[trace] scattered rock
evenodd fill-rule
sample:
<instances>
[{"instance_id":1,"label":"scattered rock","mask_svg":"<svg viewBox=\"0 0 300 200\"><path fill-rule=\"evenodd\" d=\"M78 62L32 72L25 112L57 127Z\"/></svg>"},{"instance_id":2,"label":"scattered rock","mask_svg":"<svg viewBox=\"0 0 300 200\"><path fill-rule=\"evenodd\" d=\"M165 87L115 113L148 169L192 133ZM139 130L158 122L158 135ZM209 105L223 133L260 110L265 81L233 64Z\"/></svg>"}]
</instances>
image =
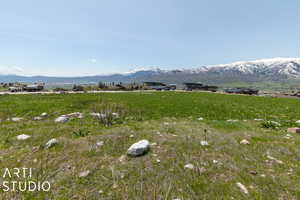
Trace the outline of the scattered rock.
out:
<instances>
[{"instance_id":1,"label":"scattered rock","mask_svg":"<svg viewBox=\"0 0 300 200\"><path fill-rule=\"evenodd\" d=\"M69 121L69 117L65 116L61 116L57 118L56 117L55 122L60 123L64 123Z\"/></svg>"},{"instance_id":2,"label":"scattered rock","mask_svg":"<svg viewBox=\"0 0 300 200\"><path fill-rule=\"evenodd\" d=\"M194 165L190 163L188 164L187 164L183 167L186 169L194 169Z\"/></svg>"},{"instance_id":3,"label":"scattered rock","mask_svg":"<svg viewBox=\"0 0 300 200\"><path fill-rule=\"evenodd\" d=\"M154 142L155 143L151 143L151 146L156 146L158 144Z\"/></svg>"},{"instance_id":4,"label":"scattered rock","mask_svg":"<svg viewBox=\"0 0 300 200\"><path fill-rule=\"evenodd\" d=\"M253 175L257 175L258 173L255 171L250 171L249 173Z\"/></svg>"},{"instance_id":5,"label":"scattered rock","mask_svg":"<svg viewBox=\"0 0 300 200\"><path fill-rule=\"evenodd\" d=\"M227 120L227 122L231 122L232 123L240 121L238 120L234 120L231 119Z\"/></svg>"},{"instance_id":6,"label":"scattered rock","mask_svg":"<svg viewBox=\"0 0 300 200\"><path fill-rule=\"evenodd\" d=\"M196 120L202 121L203 120L205 119L201 117L200 117Z\"/></svg>"},{"instance_id":7,"label":"scattered rock","mask_svg":"<svg viewBox=\"0 0 300 200\"><path fill-rule=\"evenodd\" d=\"M293 136L289 134L286 134L284 137L284 138L289 139L291 139Z\"/></svg>"},{"instance_id":8,"label":"scattered rock","mask_svg":"<svg viewBox=\"0 0 300 200\"><path fill-rule=\"evenodd\" d=\"M142 140L138 142L133 144L134 145L131 145L127 152L128 155L131 156L135 157L140 156L145 154L149 151L150 147L150 144L148 140Z\"/></svg>"},{"instance_id":9,"label":"scattered rock","mask_svg":"<svg viewBox=\"0 0 300 200\"><path fill-rule=\"evenodd\" d=\"M300 133L300 128L294 127L296 128L289 128L288 127L287 132L292 133Z\"/></svg>"},{"instance_id":10,"label":"scattered rock","mask_svg":"<svg viewBox=\"0 0 300 200\"><path fill-rule=\"evenodd\" d=\"M119 114L115 112L113 112L112 115L113 117L118 118L119 116Z\"/></svg>"},{"instance_id":11,"label":"scattered rock","mask_svg":"<svg viewBox=\"0 0 300 200\"><path fill-rule=\"evenodd\" d=\"M164 122L164 125L168 126L170 124L168 122Z\"/></svg>"},{"instance_id":12,"label":"scattered rock","mask_svg":"<svg viewBox=\"0 0 300 200\"><path fill-rule=\"evenodd\" d=\"M57 144L58 144L58 140L54 138L50 140L46 143L45 148L50 148Z\"/></svg>"},{"instance_id":13,"label":"scattered rock","mask_svg":"<svg viewBox=\"0 0 300 200\"><path fill-rule=\"evenodd\" d=\"M296 123L300 123L300 120L297 120Z\"/></svg>"},{"instance_id":14,"label":"scattered rock","mask_svg":"<svg viewBox=\"0 0 300 200\"><path fill-rule=\"evenodd\" d=\"M97 145L95 146L100 147L104 145L104 142L102 141L100 141L95 144Z\"/></svg>"},{"instance_id":15,"label":"scattered rock","mask_svg":"<svg viewBox=\"0 0 300 200\"><path fill-rule=\"evenodd\" d=\"M45 112L40 115L42 117L47 117L49 115Z\"/></svg>"},{"instance_id":16,"label":"scattered rock","mask_svg":"<svg viewBox=\"0 0 300 200\"><path fill-rule=\"evenodd\" d=\"M66 114L68 115L62 115L70 118L83 118L83 117L82 113L78 112L73 112L75 113Z\"/></svg>"},{"instance_id":17,"label":"scattered rock","mask_svg":"<svg viewBox=\"0 0 300 200\"><path fill-rule=\"evenodd\" d=\"M156 159L156 162L159 163L161 162L160 159Z\"/></svg>"},{"instance_id":18,"label":"scattered rock","mask_svg":"<svg viewBox=\"0 0 300 200\"><path fill-rule=\"evenodd\" d=\"M263 121L263 119L254 119L254 121Z\"/></svg>"},{"instance_id":19,"label":"scattered rock","mask_svg":"<svg viewBox=\"0 0 300 200\"><path fill-rule=\"evenodd\" d=\"M213 163L216 164L219 162L217 160L213 160Z\"/></svg>"},{"instance_id":20,"label":"scattered rock","mask_svg":"<svg viewBox=\"0 0 300 200\"><path fill-rule=\"evenodd\" d=\"M126 158L126 155L122 155L119 159L119 160L121 163L125 162Z\"/></svg>"},{"instance_id":21,"label":"scattered rock","mask_svg":"<svg viewBox=\"0 0 300 200\"><path fill-rule=\"evenodd\" d=\"M202 141L199 143L203 146L208 146L209 145L207 141Z\"/></svg>"},{"instance_id":22,"label":"scattered rock","mask_svg":"<svg viewBox=\"0 0 300 200\"><path fill-rule=\"evenodd\" d=\"M19 135L17 136L17 140L26 140L30 138L31 136L24 134Z\"/></svg>"},{"instance_id":23,"label":"scattered rock","mask_svg":"<svg viewBox=\"0 0 300 200\"><path fill-rule=\"evenodd\" d=\"M249 193L247 189L242 183L238 182L236 184L244 194L248 194Z\"/></svg>"},{"instance_id":24,"label":"scattered rock","mask_svg":"<svg viewBox=\"0 0 300 200\"><path fill-rule=\"evenodd\" d=\"M267 158L274 161L279 164L283 164L283 161L277 159L269 155L267 155Z\"/></svg>"},{"instance_id":25,"label":"scattered rock","mask_svg":"<svg viewBox=\"0 0 300 200\"><path fill-rule=\"evenodd\" d=\"M11 121L18 122L24 119L19 117L18 117L15 117L11 118Z\"/></svg>"},{"instance_id":26,"label":"scattered rock","mask_svg":"<svg viewBox=\"0 0 300 200\"><path fill-rule=\"evenodd\" d=\"M39 116L35 117L34 116L33 120L42 120L43 118Z\"/></svg>"},{"instance_id":27,"label":"scattered rock","mask_svg":"<svg viewBox=\"0 0 300 200\"><path fill-rule=\"evenodd\" d=\"M100 118L100 113L91 113L89 114L93 117L97 117Z\"/></svg>"},{"instance_id":28,"label":"scattered rock","mask_svg":"<svg viewBox=\"0 0 300 200\"><path fill-rule=\"evenodd\" d=\"M133 135L128 136L131 138L132 138L135 136Z\"/></svg>"},{"instance_id":29,"label":"scattered rock","mask_svg":"<svg viewBox=\"0 0 300 200\"><path fill-rule=\"evenodd\" d=\"M278 122L274 121L268 121L271 123L275 125L276 126L280 126L282 125Z\"/></svg>"},{"instance_id":30,"label":"scattered rock","mask_svg":"<svg viewBox=\"0 0 300 200\"><path fill-rule=\"evenodd\" d=\"M79 176L80 178L85 177L87 177L90 173L90 171L88 170L85 171L81 172L80 171Z\"/></svg>"},{"instance_id":31,"label":"scattered rock","mask_svg":"<svg viewBox=\"0 0 300 200\"><path fill-rule=\"evenodd\" d=\"M240 140L240 144L244 144L247 145L251 143L247 140L245 139L244 139L241 141Z\"/></svg>"},{"instance_id":32,"label":"scattered rock","mask_svg":"<svg viewBox=\"0 0 300 200\"><path fill-rule=\"evenodd\" d=\"M99 190L98 192L99 194L103 194L103 190Z\"/></svg>"}]
</instances>

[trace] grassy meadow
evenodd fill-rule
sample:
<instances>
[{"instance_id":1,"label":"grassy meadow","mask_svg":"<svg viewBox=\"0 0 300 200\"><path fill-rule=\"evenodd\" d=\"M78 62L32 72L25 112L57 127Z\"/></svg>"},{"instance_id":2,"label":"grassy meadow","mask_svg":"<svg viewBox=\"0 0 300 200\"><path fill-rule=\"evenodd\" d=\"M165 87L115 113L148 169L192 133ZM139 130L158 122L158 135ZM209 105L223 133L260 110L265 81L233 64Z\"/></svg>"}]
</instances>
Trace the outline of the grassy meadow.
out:
<instances>
[{"instance_id":1,"label":"grassy meadow","mask_svg":"<svg viewBox=\"0 0 300 200\"><path fill-rule=\"evenodd\" d=\"M0 199L57 199L61 200L80 199L126 199L130 200L153 199L187 200L188 199L300 199L300 134L292 134L287 138L286 128L298 126L295 121L300 120L300 100L290 99L236 95L229 95L201 92L126 92L122 93L73 94L0 95L0 161L1 178L4 168L34 167L32 181L51 181L51 190L47 192L5 192L0 190ZM144 156L133 158L126 156L126 152L130 145L142 139L147 139L152 143L150 151ZM115 112L119 114L118 118L106 123L90 116L92 112L106 113ZM84 117L80 119L73 119L65 123L57 123L53 121L61 115L80 111ZM59 143L51 148L45 148L45 144L52 138L56 138ZM31 135L29 139L22 141L15 139L20 134ZM240 182L248 189L248 195L235 184ZM281 123L277 126L264 126L269 120ZM49 114L41 120L32 120L44 112ZM90 173L86 177L79 177L80 173L88 169ZM20 116L23 120L16 122L7 119ZM194 169L185 168L185 164L194 164ZM250 144L239 144L242 139L248 140ZM204 147L200 143L204 139L209 145ZM101 140L105 144L96 146Z\"/></svg>"}]
</instances>

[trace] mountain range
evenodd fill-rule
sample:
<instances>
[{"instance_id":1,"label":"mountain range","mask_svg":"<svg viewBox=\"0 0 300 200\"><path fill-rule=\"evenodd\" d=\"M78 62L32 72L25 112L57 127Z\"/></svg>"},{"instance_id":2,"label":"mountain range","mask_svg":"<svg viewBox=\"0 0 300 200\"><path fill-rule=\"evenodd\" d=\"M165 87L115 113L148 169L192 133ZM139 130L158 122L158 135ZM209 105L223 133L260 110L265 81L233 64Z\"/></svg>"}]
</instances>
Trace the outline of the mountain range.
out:
<instances>
[{"instance_id":1,"label":"mountain range","mask_svg":"<svg viewBox=\"0 0 300 200\"><path fill-rule=\"evenodd\" d=\"M237 62L229 64L224 64L209 66L203 66L190 69L183 69L165 70L157 68L146 68L125 73L106 75L85 76L79 77L59 77L37 76L33 76L7 75L0 72L0 82L44 82L48 84L77 84L105 82L125 82L161 81L168 83L199 82L211 84L219 84L235 82L249 82L247 83L272 81L273 82L285 82L289 80L300 80L300 58L272 58L270 59L264 59L252 61L241 62Z\"/></svg>"}]
</instances>

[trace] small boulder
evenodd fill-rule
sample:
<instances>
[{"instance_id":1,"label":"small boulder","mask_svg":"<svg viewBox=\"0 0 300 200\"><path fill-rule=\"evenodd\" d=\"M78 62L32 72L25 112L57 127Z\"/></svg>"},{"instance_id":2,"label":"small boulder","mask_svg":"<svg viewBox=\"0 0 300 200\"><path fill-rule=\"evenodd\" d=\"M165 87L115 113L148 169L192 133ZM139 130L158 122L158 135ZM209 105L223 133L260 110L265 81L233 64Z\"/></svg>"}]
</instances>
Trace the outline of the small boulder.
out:
<instances>
[{"instance_id":1,"label":"small boulder","mask_svg":"<svg viewBox=\"0 0 300 200\"><path fill-rule=\"evenodd\" d=\"M251 143L247 140L245 139L244 139L241 141L240 140L240 144L244 144L247 145Z\"/></svg>"},{"instance_id":2,"label":"small boulder","mask_svg":"<svg viewBox=\"0 0 300 200\"><path fill-rule=\"evenodd\" d=\"M229 119L228 121L227 119L227 122L234 123L240 121L238 120Z\"/></svg>"},{"instance_id":3,"label":"small boulder","mask_svg":"<svg viewBox=\"0 0 300 200\"><path fill-rule=\"evenodd\" d=\"M39 121L37 120L42 120L42 117L40 116L36 116L38 117L34 117L33 120Z\"/></svg>"},{"instance_id":4,"label":"small boulder","mask_svg":"<svg viewBox=\"0 0 300 200\"><path fill-rule=\"evenodd\" d=\"M293 136L289 134L287 134L283 137L286 139L291 139Z\"/></svg>"},{"instance_id":5,"label":"small boulder","mask_svg":"<svg viewBox=\"0 0 300 200\"><path fill-rule=\"evenodd\" d=\"M150 148L150 144L148 140L142 140L138 142L133 144L134 145L131 145L127 152L128 155L134 157L140 156L143 155L148 152Z\"/></svg>"},{"instance_id":6,"label":"small boulder","mask_svg":"<svg viewBox=\"0 0 300 200\"><path fill-rule=\"evenodd\" d=\"M30 138L31 136L24 134L19 135L17 136L17 140L26 140Z\"/></svg>"},{"instance_id":7,"label":"small boulder","mask_svg":"<svg viewBox=\"0 0 300 200\"><path fill-rule=\"evenodd\" d=\"M263 119L256 118L256 119L253 120L255 121L263 121Z\"/></svg>"},{"instance_id":8,"label":"small boulder","mask_svg":"<svg viewBox=\"0 0 300 200\"><path fill-rule=\"evenodd\" d=\"M54 138L50 140L46 143L45 148L50 148L57 144L58 144L58 140Z\"/></svg>"},{"instance_id":9,"label":"small boulder","mask_svg":"<svg viewBox=\"0 0 300 200\"><path fill-rule=\"evenodd\" d=\"M209 145L207 141L202 141L199 143L203 146L208 146Z\"/></svg>"},{"instance_id":10,"label":"small boulder","mask_svg":"<svg viewBox=\"0 0 300 200\"><path fill-rule=\"evenodd\" d=\"M201 121L205 119L201 117L200 117L196 120Z\"/></svg>"},{"instance_id":11,"label":"small boulder","mask_svg":"<svg viewBox=\"0 0 300 200\"><path fill-rule=\"evenodd\" d=\"M18 117L15 117L11 118L11 121L18 122L24 119L19 117Z\"/></svg>"},{"instance_id":12,"label":"small boulder","mask_svg":"<svg viewBox=\"0 0 300 200\"><path fill-rule=\"evenodd\" d=\"M249 193L248 190L242 183L238 182L236 183L237 187L239 187L241 191L245 194L248 194Z\"/></svg>"},{"instance_id":13,"label":"small boulder","mask_svg":"<svg viewBox=\"0 0 300 200\"><path fill-rule=\"evenodd\" d=\"M104 142L102 141L100 141L95 144L97 145L95 146L100 147L104 145Z\"/></svg>"},{"instance_id":14,"label":"small boulder","mask_svg":"<svg viewBox=\"0 0 300 200\"><path fill-rule=\"evenodd\" d=\"M45 112L40 115L41 117L45 117L49 115Z\"/></svg>"},{"instance_id":15,"label":"small boulder","mask_svg":"<svg viewBox=\"0 0 300 200\"><path fill-rule=\"evenodd\" d=\"M279 164L284 164L283 161L277 159L269 155L267 155L267 158L274 161Z\"/></svg>"},{"instance_id":16,"label":"small boulder","mask_svg":"<svg viewBox=\"0 0 300 200\"><path fill-rule=\"evenodd\" d=\"M187 164L183 167L186 169L194 169L194 165L190 163L188 164Z\"/></svg>"},{"instance_id":17,"label":"small boulder","mask_svg":"<svg viewBox=\"0 0 300 200\"><path fill-rule=\"evenodd\" d=\"M69 117L65 116L61 116L57 118L56 117L55 122L60 123L64 123L69 121Z\"/></svg>"},{"instance_id":18,"label":"small boulder","mask_svg":"<svg viewBox=\"0 0 300 200\"><path fill-rule=\"evenodd\" d=\"M87 171L80 172L79 175L80 178L86 177L90 174L90 170L85 170Z\"/></svg>"},{"instance_id":19,"label":"small boulder","mask_svg":"<svg viewBox=\"0 0 300 200\"><path fill-rule=\"evenodd\" d=\"M294 123L296 123L300 124L300 120L298 120Z\"/></svg>"}]
</instances>

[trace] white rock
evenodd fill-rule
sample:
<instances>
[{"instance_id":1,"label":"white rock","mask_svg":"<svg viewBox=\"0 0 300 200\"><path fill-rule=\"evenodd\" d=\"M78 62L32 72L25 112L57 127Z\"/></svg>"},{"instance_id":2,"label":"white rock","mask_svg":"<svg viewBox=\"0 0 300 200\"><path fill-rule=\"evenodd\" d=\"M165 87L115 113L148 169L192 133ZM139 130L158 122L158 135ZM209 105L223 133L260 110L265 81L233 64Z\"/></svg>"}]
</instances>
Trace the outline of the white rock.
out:
<instances>
[{"instance_id":1,"label":"white rock","mask_svg":"<svg viewBox=\"0 0 300 200\"><path fill-rule=\"evenodd\" d=\"M229 122L234 123L240 121L238 120L233 120L231 119L226 121Z\"/></svg>"},{"instance_id":2,"label":"white rock","mask_svg":"<svg viewBox=\"0 0 300 200\"><path fill-rule=\"evenodd\" d=\"M129 137L132 138L135 136L131 134Z\"/></svg>"},{"instance_id":3,"label":"white rock","mask_svg":"<svg viewBox=\"0 0 300 200\"><path fill-rule=\"evenodd\" d=\"M134 145L131 145L127 152L127 153L129 156L133 156L134 157L143 155L148 152L150 148L150 144L148 140L142 140L138 142L133 144Z\"/></svg>"},{"instance_id":4,"label":"white rock","mask_svg":"<svg viewBox=\"0 0 300 200\"><path fill-rule=\"evenodd\" d=\"M248 190L242 183L238 182L236 184L244 194L248 194L249 193Z\"/></svg>"},{"instance_id":5,"label":"white rock","mask_svg":"<svg viewBox=\"0 0 300 200\"><path fill-rule=\"evenodd\" d=\"M61 116L57 118L56 117L55 122L59 123L63 123L69 121L69 117L65 116Z\"/></svg>"},{"instance_id":6,"label":"white rock","mask_svg":"<svg viewBox=\"0 0 300 200\"><path fill-rule=\"evenodd\" d=\"M40 115L42 117L46 117L48 114L45 112Z\"/></svg>"},{"instance_id":7,"label":"white rock","mask_svg":"<svg viewBox=\"0 0 300 200\"><path fill-rule=\"evenodd\" d=\"M34 117L33 120L42 120L42 117L38 116L36 117Z\"/></svg>"},{"instance_id":8,"label":"white rock","mask_svg":"<svg viewBox=\"0 0 300 200\"><path fill-rule=\"evenodd\" d=\"M190 164L187 164L183 167L186 169L194 169L194 165L189 163Z\"/></svg>"},{"instance_id":9,"label":"white rock","mask_svg":"<svg viewBox=\"0 0 300 200\"><path fill-rule=\"evenodd\" d=\"M26 140L30 138L31 136L24 134L19 135L17 136L17 140Z\"/></svg>"},{"instance_id":10,"label":"white rock","mask_svg":"<svg viewBox=\"0 0 300 200\"><path fill-rule=\"evenodd\" d=\"M283 164L283 161L277 159L269 155L267 155L267 158L274 161L279 164Z\"/></svg>"},{"instance_id":11,"label":"white rock","mask_svg":"<svg viewBox=\"0 0 300 200\"><path fill-rule=\"evenodd\" d=\"M300 120L297 120L296 123L300 123Z\"/></svg>"},{"instance_id":12,"label":"white rock","mask_svg":"<svg viewBox=\"0 0 300 200\"><path fill-rule=\"evenodd\" d=\"M207 141L202 141L199 143L203 146L208 146L209 145Z\"/></svg>"},{"instance_id":13,"label":"white rock","mask_svg":"<svg viewBox=\"0 0 300 200\"><path fill-rule=\"evenodd\" d=\"M118 118L119 116L119 114L115 112L113 112L112 115L113 117Z\"/></svg>"},{"instance_id":14,"label":"white rock","mask_svg":"<svg viewBox=\"0 0 300 200\"><path fill-rule=\"evenodd\" d=\"M201 117L200 117L196 120L202 121L203 120L205 119Z\"/></svg>"},{"instance_id":15,"label":"white rock","mask_svg":"<svg viewBox=\"0 0 300 200\"><path fill-rule=\"evenodd\" d=\"M99 117L100 115L100 113L93 113L95 112L89 114L93 117Z\"/></svg>"},{"instance_id":16,"label":"white rock","mask_svg":"<svg viewBox=\"0 0 300 200\"><path fill-rule=\"evenodd\" d=\"M246 144L247 145L251 143L247 140L245 139L244 139L241 141L240 140L240 144Z\"/></svg>"},{"instance_id":17,"label":"white rock","mask_svg":"<svg viewBox=\"0 0 300 200\"><path fill-rule=\"evenodd\" d=\"M158 144L154 142L155 143L151 143L151 146L156 146Z\"/></svg>"},{"instance_id":18,"label":"white rock","mask_svg":"<svg viewBox=\"0 0 300 200\"><path fill-rule=\"evenodd\" d=\"M219 162L217 160L213 160L213 163L216 164Z\"/></svg>"},{"instance_id":19,"label":"white rock","mask_svg":"<svg viewBox=\"0 0 300 200\"><path fill-rule=\"evenodd\" d=\"M91 171L87 170L79 173L79 177L86 177L91 173L89 172Z\"/></svg>"},{"instance_id":20,"label":"white rock","mask_svg":"<svg viewBox=\"0 0 300 200\"><path fill-rule=\"evenodd\" d=\"M54 138L50 140L46 143L45 148L49 148L57 144L58 144L58 140Z\"/></svg>"},{"instance_id":21,"label":"white rock","mask_svg":"<svg viewBox=\"0 0 300 200\"><path fill-rule=\"evenodd\" d=\"M160 159L156 159L156 162L159 163L161 162Z\"/></svg>"},{"instance_id":22,"label":"white rock","mask_svg":"<svg viewBox=\"0 0 300 200\"><path fill-rule=\"evenodd\" d=\"M263 121L263 119L256 119L258 118L254 119L254 121Z\"/></svg>"},{"instance_id":23,"label":"white rock","mask_svg":"<svg viewBox=\"0 0 300 200\"><path fill-rule=\"evenodd\" d=\"M291 139L293 136L289 134L286 134L286 136L284 136L284 138L289 139Z\"/></svg>"},{"instance_id":24,"label":"white rock","mask_svg":"<svg viewBox=\"0 0 300 200\"><path fill-rule=\"evenodd\" d=\"M97 145L95 146L100 147L104 145L104 142L102 141L100 141L95 144Z\"/></svg>"},{"instance_id":25,"label":"white rock","mask_svg":"<svg viewBox=\"0 0 300 200\"><path fill-rule=\"evenodd\" d=\"M126 161L126 155L122 155L119 159L120 162L122 163Z\"/></svg>"},{"instance_id":26,"label":"white rock","mask_svg":"<svg viewBox=\"0 0 300 200\"><path fill-rule=\"evenodd\" d=\"M19 117L18 117L14 117L10 119L15 122L18 122L24 119Z\"/></svg>"},{"instance_id":27,"label":"white rock","mask_svg":"<svg viewBox=\"0 0 300 200\"><path fill-rule=\"evenodd\" d=\"M270 121L270 123L274 124L276 126L281 126L281 124L275 121Z\"/></svg>"},{"instance_id":28,"label":"white rock","mask_svg":"<svg viewBox=\"0 0 300 200\"><path fill-rule=\"evenodd\" d=\"M73 112L75 113L70 113L66 115L63 115L70 118L82 118L83 117L82 113L78 112Z\"/></svg>"}]
</instances>

